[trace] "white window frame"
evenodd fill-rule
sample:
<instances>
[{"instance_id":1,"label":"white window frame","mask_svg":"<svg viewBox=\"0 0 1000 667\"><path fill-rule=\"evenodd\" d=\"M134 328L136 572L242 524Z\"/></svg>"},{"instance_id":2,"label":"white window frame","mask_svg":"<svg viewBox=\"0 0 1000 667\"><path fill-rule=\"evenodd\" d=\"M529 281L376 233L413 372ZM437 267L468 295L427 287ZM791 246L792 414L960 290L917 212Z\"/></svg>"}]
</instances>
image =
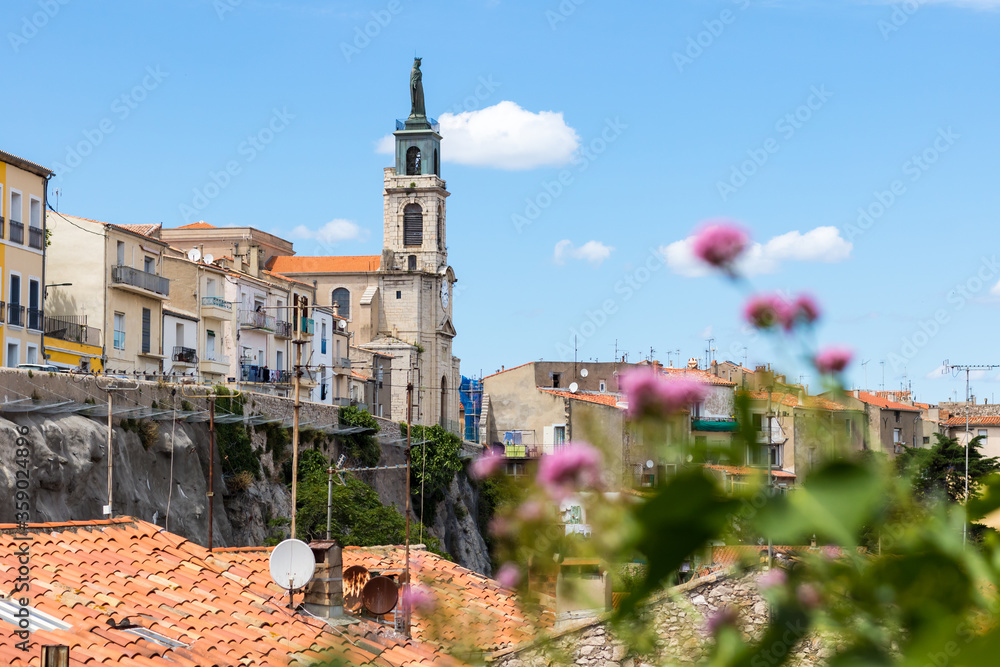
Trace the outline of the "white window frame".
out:
<instances>
[{"instance_id":1,"label":"white window frame","mask_svg":"<svg viewBox=\"0 0 1000 667\"><path fill-rule=\"evenodd\" d=\"M113 312L113 349L118 350L125 350L126 326L127 321L125 312ZM122 329L117 328L119 314L121 318ZM119 330L121 333L121 346L118 345L118 336Z\"/></svg>"},{"instance_id":2,"label":"white window frame","mask_svg":"<svg viewBox=\"0 0 1000 667\"><path fill-rule=\"evenodd\" d=\"M30 343L26 343L25 356L25 363L31 364L35 364L44 363L39 361L39 354L38 356L39 348L37 345ZM32 353L34 353L34 361L32 361Z\"/></svg>"},{"instance_id":3,"label":"white window frame","mask_svg":"<svg viewBox=\"0 0 1000 667\"><path fill-rule=\"evenodd\" d=\"M23 306L24 304L21 298L24 292L24 279L21 273L17 271L9 271L4 292L6 299L0 299L5 301L8 306L14 303ZM19 293L17 302L11 301L11 278L15 276L19 278ZM21 326L13 325L9 324L9 311L4 314L4 320L7 326L11 327L15 330L21 330L26 328L26 321L27 317L26 312Z\"/></svg>"},{"instance_id":4,"label":"white window frame","mask_svg":"<svg viewBox=\"0 0 1000 667\"><path fill-rule=\"evenodd\" d=\"M4 192L4 184L0 182L0 217L4 217L4 196L3 198Z\"/></svg>"},{"instance_id":5,"label":"white window frame","mask_svg":"<svg viewBox=\"0 0 1000 667\"><path fill-rule=\"evenodd\" d=\"M14 211L13 198L15 194L21 199L20 213L23 213L23 193L19 190L13 188L9 188L8 199L8 214L7 218L8 222L13 221L21 222L23 225L23 217L18 217L18 219L14 221L13 214ZM9 233L6 238L9 238Z\"/></svg>"},{"instance_id":6,"label":"white window frame","mask_svg":"<svg viewBox=\"0 0 1000 667\"><path fill-rule=\"evenodd\" d=\"M43 225L42 219L43 215L43 211L41 205L41 199L38 197L33 195L29 195L28 200L29 205L28 212L28 223L25 227L34 227L38 229L42 229ZM37 202L39 213L38 225L32 225L32 204Z\"/></svg>"},{"instance_id":7,"label":"white window frame","mask_svg":"<svg viewBox=\"0 0 1000 667\"><path fill-rule=\"evenodd\" d=\"M4 366L15 369L20 362L21 354L20 356L21 341L18 339L5 339L4 348ZM16 351L14 356L16 356L12 364L9 356L11 356L9 352L12 345L13 345Z\"/></svg>"}]
</instances>

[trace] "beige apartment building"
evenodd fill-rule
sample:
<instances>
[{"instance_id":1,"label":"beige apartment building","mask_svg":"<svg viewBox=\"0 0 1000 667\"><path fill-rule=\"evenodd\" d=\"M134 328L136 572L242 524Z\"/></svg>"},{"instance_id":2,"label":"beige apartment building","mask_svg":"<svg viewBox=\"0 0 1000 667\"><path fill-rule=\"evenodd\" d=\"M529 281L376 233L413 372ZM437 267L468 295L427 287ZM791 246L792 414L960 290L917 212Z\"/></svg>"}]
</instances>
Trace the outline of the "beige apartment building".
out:
<instances>
[{"instance_id":1,"label":"beige apartment building","mask_svg":"<svg viewBox=\"0 0 1000 667\"><path fill-rule=\"evenodd\" d=\"M231 366L231 352L236 346L236 311L225 297L226 270L211 263L206 263L200 254L187 254L172 248L163 257L163 274L170 282L172 292L164 314L163 334L164 372L173 375L191 375L211 383L224 383L234 376Z\"/></svg>"},{"instance_id":2,"label":"beige apartment building","mask_svg":"<svg viewBox=\"0 0 1000 667\"><path fill-rule=\"evenodd\" d=\"M0 364L11 368L23 363L46 363L43 344L45 283L53 281L45 273L45 235L44 230L47 181L53 174L50 170L0 150L0 324L3 342L0 348Z\"/></svg>"},{"instance_id":3,"label":"beige apartment building","mask_svg":"<svg viewBox=\"0 0 1000 667\"><path fill-rule=\"evenodd\" d=\"M48 250L47 281L66 284L50 295L50 309L61 314L85 318L90 327L99 327L103 333L104 367L108 372L154 377L163 371L163 308L171 293L169 279L162 274L163 258L168 248L167 244L147 235L156 225L117 225L49 211L46 224L51 232L51 245Z\"/></svg>"}]
</instances>

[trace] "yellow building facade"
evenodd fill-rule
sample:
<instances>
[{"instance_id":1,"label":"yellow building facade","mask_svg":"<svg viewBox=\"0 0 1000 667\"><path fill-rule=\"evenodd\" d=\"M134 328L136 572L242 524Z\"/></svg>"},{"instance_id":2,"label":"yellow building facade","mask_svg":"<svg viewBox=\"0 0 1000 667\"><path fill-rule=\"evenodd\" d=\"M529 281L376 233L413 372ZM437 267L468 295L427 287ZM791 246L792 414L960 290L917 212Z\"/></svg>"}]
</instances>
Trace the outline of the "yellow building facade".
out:
<instances>
[{"instance_id":1,"label":"yellow building facade","mask_svg":"<svg viewBox=\"0 0 1000 667\"><path fill-rule=\"evenodd\" d=\"M44 340L45 252L44 212L46 203L47 180L53 175L49 169L0 150L0 305L0 366L15 367L22 363L45 364Z\"/></svg>"}]
</instances>

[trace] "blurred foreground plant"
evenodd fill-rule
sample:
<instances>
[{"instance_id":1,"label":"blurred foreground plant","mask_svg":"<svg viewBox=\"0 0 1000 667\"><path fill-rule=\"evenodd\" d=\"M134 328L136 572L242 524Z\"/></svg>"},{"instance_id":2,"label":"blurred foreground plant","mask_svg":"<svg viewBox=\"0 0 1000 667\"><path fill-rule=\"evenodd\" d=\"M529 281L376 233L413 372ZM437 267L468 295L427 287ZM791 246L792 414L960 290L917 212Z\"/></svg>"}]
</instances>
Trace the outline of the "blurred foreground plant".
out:
<instances>
[{"instance_id":1,"label":"blurred foreground plant","mask_svg":"<svg viewBox=\"0 0 1000 667\"><path fill-rule=\"evenodd\" d=\"M975 456L967 511L953 492L965 474L955 469L956 450L905 452L898 466L884 456L858 450L848 437L819 414L795 439L813 443L822 456L791 492L777 496L765 470L748 484L726 487L703 466L708 463L741 465L746 449L758 443L746 393L738 396L735 411L738 428L729 444L695 443L689 436L687 406L704 399L704 387L667 379L653 369L642 369L620 378L627 395L629 420L623 438L632 461L638 453L676 468L651 491L633 491L625 453L599 428L592 429L592 444L577 442L541 459L536 486L526 489L524 503L494 518L493 529L506 585L516 585L527 601L545 599L538 594L568 558L596 558L616 569L633 562L644 575L628 583L630 592L615 617L616 629L639 655L655 656L656 646L645 602L674 582L679 570L710 545L768 538L777 544L809 546L758 582L770 604L769 623L758 637L746 637L737 627L734 609L724 609L708 620L707 630L715 638L708 660L711 665L778 665L789 661L798 643L817 636L827 647L830 665L987 665L1000 660L1000 626L997 622L997 586L1000 575L1000 541L995 531L980 528L981 540L963 546L963 522L974 522L1000 507L1000 479L996 461ZM821 375L829 397L845 396L840 377L853 355L843 345L814 350L811 331L821 311L807 294L788 301L778 295L751 295L743 314L752 326L780 337L781 349L797 348L801 358ZM706 225L693 242L696 254L738 285L747 285L738 270L749 239L739 227L721 221ZM592 536L567 535L562 516L571 503L584 505ZM481 477L497 473L500 462L491 458L475 465ZM777 379L771 379L767 394L785 389ZM948 493L927 493L936 483Z\"/></svg>"}]
</instances>

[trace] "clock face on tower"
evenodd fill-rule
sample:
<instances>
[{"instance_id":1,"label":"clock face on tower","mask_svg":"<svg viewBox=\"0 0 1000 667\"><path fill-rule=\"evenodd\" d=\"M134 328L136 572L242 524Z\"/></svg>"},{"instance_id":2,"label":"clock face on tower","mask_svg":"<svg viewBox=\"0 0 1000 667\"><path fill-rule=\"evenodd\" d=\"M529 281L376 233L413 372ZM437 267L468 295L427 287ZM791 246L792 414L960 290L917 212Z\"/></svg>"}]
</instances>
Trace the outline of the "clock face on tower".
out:
<instances>
[{"instance_id":1,"label":"clock face on tower","mask_svg":"<svg viewBox=\"0 0 1000 667\"><path fill-rule=\"evenodd\" d=\"M448 307L450 295L449 292L449 284L447 280L443 280L441 288L441 299L442 305L446 310Z\"/></svg>"}]
</instances>

